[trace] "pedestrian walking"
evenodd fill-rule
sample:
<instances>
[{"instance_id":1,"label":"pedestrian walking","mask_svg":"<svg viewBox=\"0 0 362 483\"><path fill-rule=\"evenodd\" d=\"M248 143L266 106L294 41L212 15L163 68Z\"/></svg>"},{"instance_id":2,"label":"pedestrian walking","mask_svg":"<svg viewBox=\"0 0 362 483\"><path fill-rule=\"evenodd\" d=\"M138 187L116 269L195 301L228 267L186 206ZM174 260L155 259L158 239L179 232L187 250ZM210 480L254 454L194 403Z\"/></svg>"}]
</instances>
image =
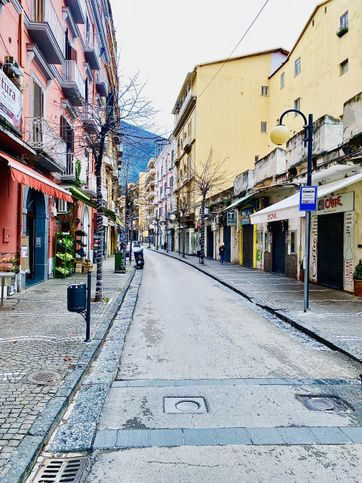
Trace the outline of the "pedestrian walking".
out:
<instances>
[{"instance_id":1,"label":"pedestrian walking","mask_svg":"<svg viewBox=\"0 0 362 483\"><path fill-rule=\"evenodd\" d=\"M222 264L224 263L225 249L224 244L221 244L219 248L220 263Z\"/></svg>"}]
</instances>

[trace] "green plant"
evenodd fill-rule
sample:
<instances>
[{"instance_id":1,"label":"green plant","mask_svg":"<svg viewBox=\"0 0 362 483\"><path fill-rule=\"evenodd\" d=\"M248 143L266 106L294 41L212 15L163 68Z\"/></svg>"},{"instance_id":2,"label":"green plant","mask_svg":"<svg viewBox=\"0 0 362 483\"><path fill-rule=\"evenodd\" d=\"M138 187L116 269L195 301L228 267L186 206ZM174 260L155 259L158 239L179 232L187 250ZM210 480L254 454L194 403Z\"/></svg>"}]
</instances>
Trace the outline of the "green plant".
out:
<instances>
[{"instance_id":1,"label":"green plant","mask_svg":"<svg viewBox=\"0 0 362 483\"><path fill-rule=\"evenodd\" d=\"M362 280L362 260L359 260L359 263L356 265L355 270L353 275L353 279L356 280Z\"/></svg>"}]
</instances>

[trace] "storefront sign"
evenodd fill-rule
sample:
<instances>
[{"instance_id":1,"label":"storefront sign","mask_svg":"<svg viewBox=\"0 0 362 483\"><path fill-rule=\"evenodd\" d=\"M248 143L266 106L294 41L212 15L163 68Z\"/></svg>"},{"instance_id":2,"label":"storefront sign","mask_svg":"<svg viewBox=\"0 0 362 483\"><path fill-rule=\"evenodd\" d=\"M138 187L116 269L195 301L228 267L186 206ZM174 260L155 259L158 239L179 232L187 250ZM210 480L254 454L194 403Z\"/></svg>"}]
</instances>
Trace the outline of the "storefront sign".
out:
<instances>
[{"instance_id":1,"label":"storefront sign","mask_svg":"<svg viewBox=\"0 0 362 483\"><path fill-rule=\"evenodd\" d=\"M253 212L252 208L247 209L243 210L242 210L240 214L240 224L243 225L249 225L250 223L250 216Z\"/></svg>"},{"instance_id":2,"label":"storefront sign","mask_svg":"<svg viewBox=\"0 0 362 483\"><path fill-rule=\"evenodd\" d=\"M353 247L354 227L354 223L353 212L345 212L344 217L344 290L353 292L354 289L353 278L354 265L353 260Z\"/></svg>"},{"instance_id":3,"label":"storefront sign","mask_svg":"<svg viewBox=\"0 0 362 483\"><path fill-rule=\"evenodd\" d=\"M236 214L235 210L233 211L231 211L227 212L227 226L232 226L236 224Z\"/></svg>"},{"instance_id":4,"label":"storefront sign","mask_svg":"<svg viewBox=\"0 0 362 483\"><path fill-rule=\"evenodd\" d=\"M318 255L318 216L312 216L311 221L311 245L310 268L310 272L311 280L316 283L317 281L317 277Z\"/></svg>"},{"instance_id":5,"label":"storefront sign","mask_svg":"<svg viewBox=\"0 0 362 483\"><path fill-rule=\"evenodd\" d=\"M301 186L300 189L300 195L299 210L302 211L315 211L317 208L317 186Z\"/></svg>"},{"instance_id":6,"label":"storefront sign","mask_svg":"<svg viewBox=\"0 0 362 483\"><path fill-rule=\"evenodd\" d=\"M23 105L22 94L19 89L15 86L0 68L0 116L1 116L19 131L21 131L22 117L22 107Z\"/></svg>"},{"instance_id":7,"label":"storefront sign","mask_svg":"<svg viewBox=\"0 0 362 483\"><path fill-rule=\"evenodd\" d=\"M318 200L318 215L349 211L352 211L354 208L354 192L345 193L345 194L329 196L322 198Z\"/></svg>"}]
</instances>

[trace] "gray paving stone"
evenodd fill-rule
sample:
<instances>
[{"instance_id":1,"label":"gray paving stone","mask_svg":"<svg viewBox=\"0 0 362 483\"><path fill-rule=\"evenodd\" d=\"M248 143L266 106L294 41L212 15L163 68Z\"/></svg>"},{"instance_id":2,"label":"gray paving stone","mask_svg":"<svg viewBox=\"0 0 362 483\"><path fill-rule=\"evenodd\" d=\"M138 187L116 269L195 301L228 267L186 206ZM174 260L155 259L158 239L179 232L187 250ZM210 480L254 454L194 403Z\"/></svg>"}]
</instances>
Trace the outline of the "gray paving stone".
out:
<instances>
[{"instance_id":1,"label":"gray paving stone","mask_svg":"<svg viewBox=\"0 0 362 483\"><path fill-rule=\"evenodd\" d=\"M281 435L285 443L292 445L297 444L314 444L318 442L316 437L309 428L305 427L287 427L283 428L277 428L278 433Z\"/></svg>"},{"instance_id":2,"label":"gray paving stone","mask_svg":"<svg viewBox=\"0 0 362 483\"><path fill-rule=\"evenodd\" d=\"M119 448L146 447L150 446L150 430L118 430L116 445Z\"/></svg>"},{"instance_id":3,"label":"gray paving stone","mask_svg":"<svg viewBox=\"0 0 362 483\"><path fill-rule=\"evenodd\" d=\"M351 439L338 427L310 427L310 429L317 438L318 442L322 444L346 444L351 443Z\"/></svg>"},{"instance_id":4,"label":"gray paving stone","mask_svg":"<svg viewBox=\"0 0 362 483\"><path fill-rule=\"evenodd\" d=\"M284 441L280 433L274 428L266 427L264 428L248 428L247 431L249 433L252 443L256 445L280 444L284 444Z\"/></svg>"},{"instance_id":5,"label":"gray paving stone","mask_svg":"<svg viewBox=\"0 0 362 483\"><path fill-rule=\"evenodd\" d=\"M183 429L183 437L185 445L216 445L218 444L216 435L214 429L204 428L199 429Z\"/></svg>"},{"instance_id":6,"label":"gray paving stone","mask_svg":"<svg viewBox=\"0 0 362 483\"><path fill-rule=\"evenodd\" d=\"M97 431L95 439L93 446L94 449L108 449L116 447L117 437L117 430L105 430Z\"/></svg>"},{"instance_id":7,"label":"gray paving stone","mask_svg":"<svg viewBox=\"0 0 362 483\"><path fill-rule=\"evenodd\" d=\"M223 445L230 445L234 444L236 445L251 444L252 442L248 433L245 428L215 428L214 430L218 444Z\"/></svg>"},{"instance_id":8,"label":"gray paving stone","mask_svg":"<svg viewBox=\"0 0 362 483\"><path fill-rule=\"evenodd\" d=\"M350 438L353 443L361 444L362 442L362 427L358 426L360 427L340 427L341 430Z\"/></svg>"},{"instance_id":9,"label":"gray paving stone","mask_svg":"<svg viewBox=\"0 0 362 483\"><path fill-rule=\"evenodd\" d=\"M183 445L183 434L181 429L155 429L150 431L150 446L164 447L179 446Z\"/></svg>"}]
</instances>

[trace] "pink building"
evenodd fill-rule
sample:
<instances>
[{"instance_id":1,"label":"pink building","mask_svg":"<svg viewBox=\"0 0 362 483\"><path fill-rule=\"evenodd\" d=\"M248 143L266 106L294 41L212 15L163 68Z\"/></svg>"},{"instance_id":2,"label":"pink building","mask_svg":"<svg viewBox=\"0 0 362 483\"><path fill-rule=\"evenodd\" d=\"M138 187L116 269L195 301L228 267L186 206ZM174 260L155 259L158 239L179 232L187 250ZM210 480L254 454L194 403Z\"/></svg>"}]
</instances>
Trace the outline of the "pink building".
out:
<instances>
[{"instance_id":1,"label":"pink building","mask_svg":"<svg viewBox=\"0 0 362 483\"><path fill-rule=\"evenodd\" d=\"M60 273L56 255L56 234L60 232L68 233L73 242L73 254L75 259L91 258L93 248L95 179L92 155L79 141L96 127L85 106L102 105L110 92L118 87L115 60L115 43L109 3L90 0L33 0L23 1L11 0L3 6L0 12L1 37L0 54L0 270L9 270L13 258L17 287L39 282Z\"/></svg>"}]
</instances>

